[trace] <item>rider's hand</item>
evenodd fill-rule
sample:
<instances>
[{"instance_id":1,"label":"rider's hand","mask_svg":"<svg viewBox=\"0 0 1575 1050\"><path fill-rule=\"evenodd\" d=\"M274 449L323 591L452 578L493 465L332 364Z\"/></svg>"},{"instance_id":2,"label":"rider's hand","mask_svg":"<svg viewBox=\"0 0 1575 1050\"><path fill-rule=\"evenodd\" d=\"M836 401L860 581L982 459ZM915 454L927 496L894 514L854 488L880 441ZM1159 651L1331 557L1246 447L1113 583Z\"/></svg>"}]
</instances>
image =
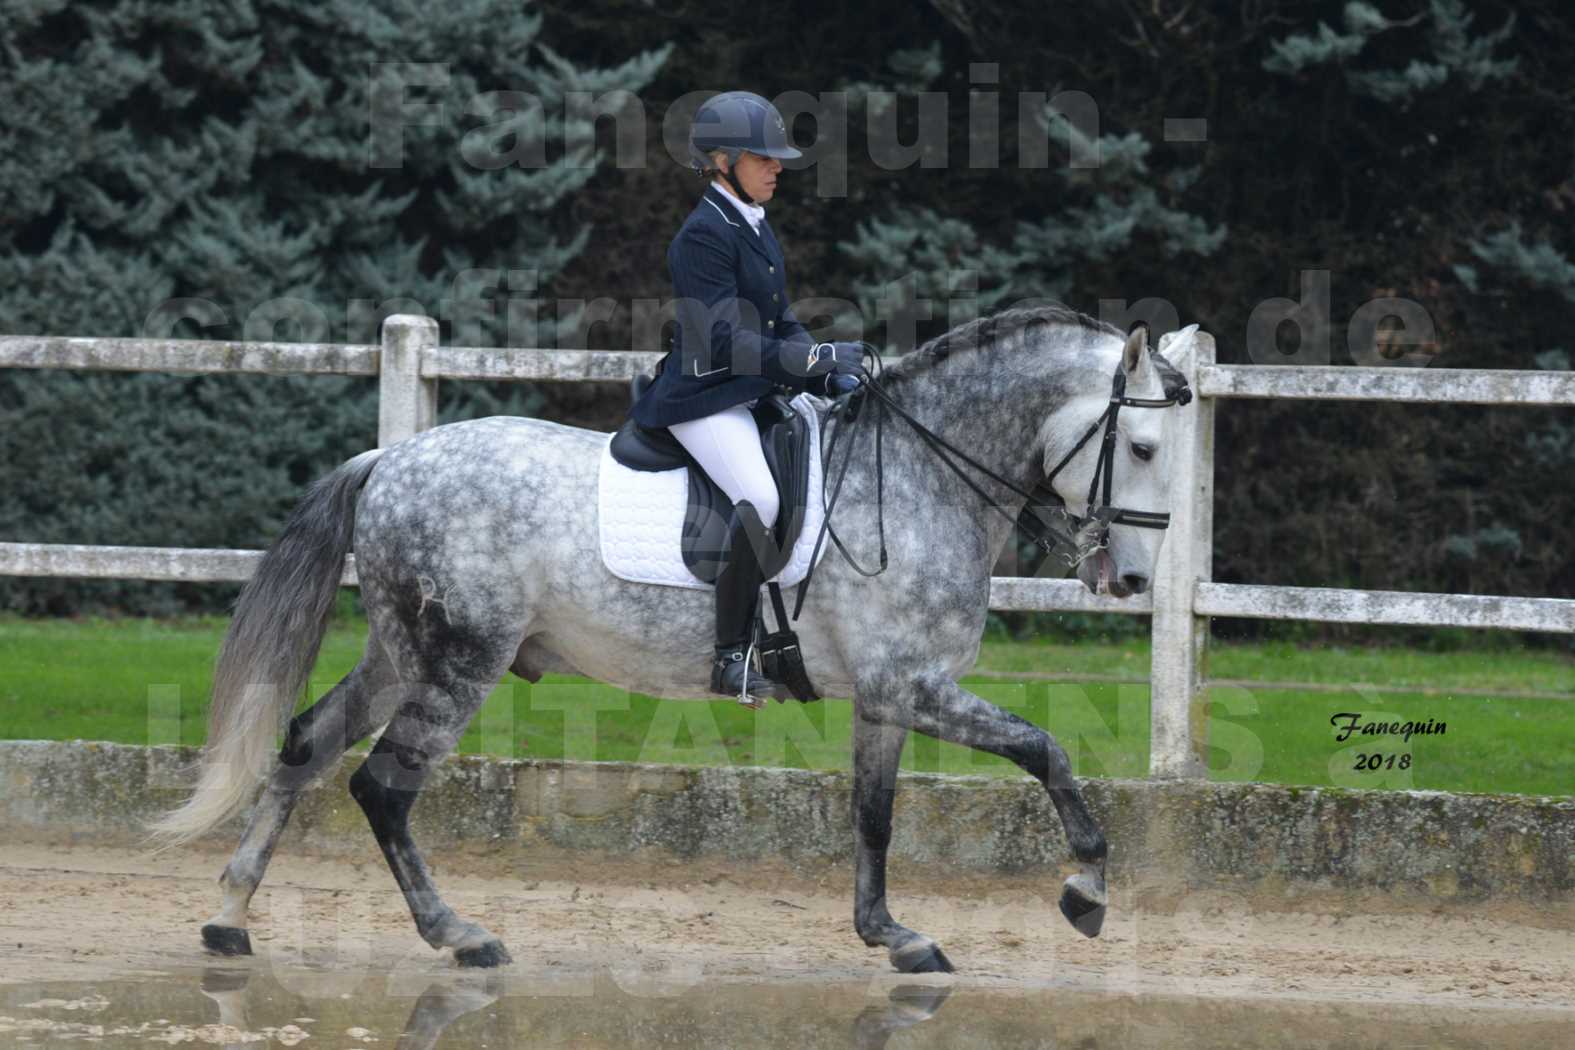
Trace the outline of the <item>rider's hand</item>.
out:
<instances>
[{"instance_id":1,"label":"rider's hand","mask_svg":"<svg viewBox=\"0 0 1575 1050\"><path fill-rule=\"evenodd\" d=\"M857 342L828 342L817 344L811 351L807 375L816 376L832 372L841 375L855 376L862 373L863 346Z\"/></svg>"},{"instance_id":2,"label":"rider's hand","mask_svg":"<svg viewBox=\"0 0 1575 1050\"><path fill-rule=\"evenodd\" d=\"M840 373L832 373L825 378L825 396L833 398L854 392L861 386L861 380L855 375Z\"/></svg>"}]
</instances>

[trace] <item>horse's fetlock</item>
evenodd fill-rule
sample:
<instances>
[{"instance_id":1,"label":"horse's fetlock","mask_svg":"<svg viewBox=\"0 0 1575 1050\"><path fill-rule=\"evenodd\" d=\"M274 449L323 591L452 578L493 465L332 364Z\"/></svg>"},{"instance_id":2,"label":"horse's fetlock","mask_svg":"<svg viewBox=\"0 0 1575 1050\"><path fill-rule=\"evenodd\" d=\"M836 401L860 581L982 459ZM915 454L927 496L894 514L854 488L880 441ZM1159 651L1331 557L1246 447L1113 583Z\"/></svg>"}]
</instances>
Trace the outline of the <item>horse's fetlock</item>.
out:
<instances>
[{"instance_id":1,"label":"horse's fetlock","mask_svg":"<svg viewBox=\"0 0 1575 1050\"><path fill-rule=\"evenodd\" d=\"M444 947L459 939L452 927L459 922L456 914L445 904L441 904L435 909L418 911L414 916L419 935L432 947Z\"/></svg>"},{"instance_id":2,"label":"horse's fetlock","mask_svg":"<svg viewBox=\"0 0 1575 1050\"><path fill-rule=\"evenodd\" d=\"M897 925L883 903L855 911L854 920L855 931L868 947L886 943L890 938L890 931Z\"/></svg>"},{"instance_id":3,"label":"horse's fetlock","mask_svg":"<svg viewBox=\"0 0 1575 1050\"><path fill-rule=\"evenodd\" d=\"M855 922L855 933L866 946L874 947L882 943L886 926L869 923L859 923Z\"/></svg>"},{"instance_id":4,"label":"horse's fetlock","mask_svg":"<svg viewBox=\"0 0 1575 1050\"><path fill-rule=\"evenodd\" d=\"M1079 863L1103 865L1107 859L1108 849L1106 840L1101 832L1095 831L1088 834L1074 836L1069 844L1072 857Z\"/></svg>"}]
</instances>

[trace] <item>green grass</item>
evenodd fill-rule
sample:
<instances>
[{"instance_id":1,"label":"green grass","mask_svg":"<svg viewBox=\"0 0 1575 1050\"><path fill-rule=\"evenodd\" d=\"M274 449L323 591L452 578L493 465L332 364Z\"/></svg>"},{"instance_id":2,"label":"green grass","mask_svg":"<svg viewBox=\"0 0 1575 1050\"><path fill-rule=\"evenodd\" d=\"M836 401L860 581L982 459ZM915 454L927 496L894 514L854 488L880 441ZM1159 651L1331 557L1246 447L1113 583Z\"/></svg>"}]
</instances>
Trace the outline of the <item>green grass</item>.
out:
<instances>
[{"instance_id":1,"label":"green grass","mask_svg":"<svg viewBox=\"0 0 1575 1050\"><path fill-rule=\"evenodd\" d=\"M1303 684L1309 688L1221 685L1211 687L1211 768L1216 779L1345 786L1571 794L1575 702L1472 694L1567 691L1575 679L1575 662L1563 654L1526 651L1428 653L1404 649L1305 649L1283 644L1214 646L1209 662L1213 678ZM226 619L39 621L0 618L0 739L105 739L129 743L202 743L207 687ZM495 690L461 742L461 751L530 757L716 765L747 764L847 769L850 707L846 701L771 705L756 714L730 702L663 702L570 676L551 676L532 686L510 675ZM994 680L976 675L964 681L972 691L1056 733L1080 776L1144 776L1148 760L1149 691L1146 684ZM1141 677L1148 673L1148 644L1084 645L990 641L982 647L979 671ZM1021 776L1002 760L914 735L904 752L904 769ZM1444 736L1336 742L1329 719L1341 711L1360 711L1366 719L1445 721ZM312 697L323 694L356 663L364 641L364 625L348 620L329 631L312 681ZM1410 769L1356 772L1357 753L1410 754Z\"/></svg>"},{"instance_id":2,"label":"green grass","mask_svg":"<svg viewBox=\"0 0 1575 1050\"><path fill-rule=\"evenodd\" d=\"M1210 647L1209 673L1212 678L1342 685L1361 683L1468 692L1575 692L1575 661L1564 653L1518 649L1446 652L1437 653L1405 648L1300 647L1284 642L1236 644L1214 642ZM1029 641L986 641L981 648L979 667L997 671L1105 674L1147 676L1151 652L1146 639L1123 645L1092 645Z\"/></svg>"}]
</instances>

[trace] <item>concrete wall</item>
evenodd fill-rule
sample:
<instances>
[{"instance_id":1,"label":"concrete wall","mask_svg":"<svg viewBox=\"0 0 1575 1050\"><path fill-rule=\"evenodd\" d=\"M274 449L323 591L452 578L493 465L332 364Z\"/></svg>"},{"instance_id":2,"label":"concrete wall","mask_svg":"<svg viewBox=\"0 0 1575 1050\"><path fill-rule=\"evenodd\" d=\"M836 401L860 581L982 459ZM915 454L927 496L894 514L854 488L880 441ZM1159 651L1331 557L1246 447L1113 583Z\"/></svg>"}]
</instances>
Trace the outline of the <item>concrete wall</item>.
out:
<instances>
[{"instance_id":1,"label":"concrete wall","mask_svg":"<svg viewBox=\"0 0 1575 1050\"><path fill-rule=\"evenodd\" d=\"M1085 795L1110 836L1112 877L1129 886L1293 896L1321 890L1377 892L1460 902L1510 898L1538 904L1575 902L1575 799L1302 788L1189 781L1089 780ZM791 862L838 861L851 857L850 778L848 774L759 768L697 768L454 757L442 765L415 811L416 834L424 844L496 847L501 856L536 847L628 853L641 850ZM195 750L106 744L0 741L0 841L37 832L107 843L135 841L143 819L183 798ZM1030 781L914 773L900 779L893 853L895 857L960 872L1048 872L1065 860L1065 844L1056 816L1038 785ZM344 789L352 764L344 763L333 778L304 797L287 838L294 848L367 859L376 853L361 814ZM239 829L238 821L213 836L228 844Z\"/></svg>"}]
</instances>

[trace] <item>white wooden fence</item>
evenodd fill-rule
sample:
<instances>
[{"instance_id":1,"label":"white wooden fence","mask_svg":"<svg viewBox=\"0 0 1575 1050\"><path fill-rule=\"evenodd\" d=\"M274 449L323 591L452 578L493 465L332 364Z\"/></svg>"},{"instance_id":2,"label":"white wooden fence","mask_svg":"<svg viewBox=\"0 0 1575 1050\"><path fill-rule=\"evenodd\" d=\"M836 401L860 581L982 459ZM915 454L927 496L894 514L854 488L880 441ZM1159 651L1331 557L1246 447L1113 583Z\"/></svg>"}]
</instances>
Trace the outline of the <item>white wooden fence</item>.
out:
<instances>
[{"instance_id":1,"label":"white wooden fence","mask_svg":"<svg viewBox=\"0 0 1575 1050\"><path fill-rule=\"evenodd\" d=\"M1205 774L1206 720L1202 704L1209 616L1575 632L1575 600L1224 584L1211 581L1215 402L1222 398L1280 398L1463 404L1575 406L1575 372L1215 365L1213 339L1204 335L1189 380L1197 394L1196 411L1186 414L1172 487L1172 519L1151 593L1120 601L1092 595L1077 580L993 578L990 607L999 610L1152 613L1151 776L1194 777ZM625 381L653 367L660 353L440 347L434 319L401 314L386 320L378 346L0 336L0 367L215 373L375 375L380 379L379 443L385 447L435 423L438 380ZM251 551L0 543L0 575L240 582L249 576L262 552ZM343 583L355 585L353 557L347 561Z\"/></svg>"}]
</instances>

